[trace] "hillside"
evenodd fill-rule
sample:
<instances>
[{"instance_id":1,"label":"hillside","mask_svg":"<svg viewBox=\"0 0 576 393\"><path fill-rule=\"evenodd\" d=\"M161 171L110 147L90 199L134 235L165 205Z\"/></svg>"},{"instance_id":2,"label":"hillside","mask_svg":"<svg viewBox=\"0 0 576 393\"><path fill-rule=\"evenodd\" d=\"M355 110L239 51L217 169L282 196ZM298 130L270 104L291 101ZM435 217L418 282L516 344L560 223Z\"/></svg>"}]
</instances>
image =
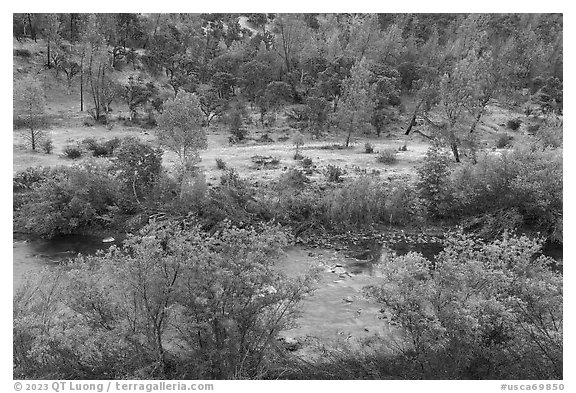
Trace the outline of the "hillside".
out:
<instances>
[{"instance_id":1,"label":"hillside","mask_svg":"<svg viewBox=\"0 0 576 393\"><path fill-rule=\"evenodd\" d=\"M560 380L563 376L563 16L558 14L36 14L13 14L13 81L14 377L21 379L379 379Z\"/></svg>"}]
</instances>

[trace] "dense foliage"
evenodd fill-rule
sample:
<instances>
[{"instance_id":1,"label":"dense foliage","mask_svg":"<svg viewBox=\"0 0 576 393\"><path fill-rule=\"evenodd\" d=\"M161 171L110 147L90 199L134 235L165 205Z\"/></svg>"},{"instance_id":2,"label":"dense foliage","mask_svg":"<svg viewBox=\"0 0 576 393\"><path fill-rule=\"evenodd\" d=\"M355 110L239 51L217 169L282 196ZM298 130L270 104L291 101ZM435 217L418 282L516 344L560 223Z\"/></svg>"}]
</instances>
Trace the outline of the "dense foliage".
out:
<instances>
[{"instance_id":1,"label":"dense foliage","mask_svg":"<svg viewBox=\"0 0 576 393\"><path fill-rule=\"evenodd\" d=\"M111 248L106 254L78 258L64 270L46 272L19 289L14 298L14 371L17 378L69 378L73 379L128 378L222 379L235 378L263 378L277 356L277 334L291 322L300 299L309 292L312 276L289 279L275 269L287 240L285 233L277 227L267 226L257 229L239 229L230 225L211 235L204 233L195 224L151 223L125 242L122 248Z\"/></svg>"},{"instance_id":2,"label":"dense foliage","mask_svg":"<svg viewBox=\"0 0 576 393\"><path fill-rule=\"evenodd\" d=\"M86 127L101 123L112 129L117 104L127 105L129 117L116 116L126 126L153 127L157 142L149 143L135 137L105 141L87 138L79 144L67 139L63 153L71 167L29 168L14 175L14 230L47 237L103 231L134 232L122 246L37 275L21 286L14 297L14 375L18 378L70 379L391 378L422 379L562 379L562 277L553 261L540 256L543 241L562 243L563 191L562 138L563 92L563 16L559 14L38 14L13 14L14 37L21 42L40 39L43 50L15 49L16 61L31 64L41 58L41 74L65 75L68 95L79 82L79 109L91 115L83 120ZM312 276L288 279L276 265L293 237L369 232L387 227L425 228L429 225L460 226L462 231L447 236L445 248L433 261L415 253L381 260L380 283L364 290L367 296L381 304L385 316L396 325L396 341L367 340L358 347L325 348L315 359L299 359L279 350L278 333L290 326L305 295L311 291ZM219 181L201 169L199 151L208 148L207 131L225 124L229 144L245 144L254 128L263 132L258 142L273 142L268 133L279 117L286 121L277 140L296 153L289 163L268 157L280 175L260 182L243 176L220 156L216 158ZM378 150L368 141L362 150L379 168L369 171L348 163L324 164L309 141L334 132L342 143L321 146L329 150L352 149L356 138L367 135L371 140L394 132L419 134L432 144L413 175L396 174L408 146ZM34 150L52 151L51 139L46 138L45 94L53 80L21 76L15 69L14 124ZM518 116L496 120L506 130L482 147L484 129L504 130L481 122L491 109L512 106ZM163 165L164 149L174 152L180 161L175 166Z\"/></svg>"}]
</instances>

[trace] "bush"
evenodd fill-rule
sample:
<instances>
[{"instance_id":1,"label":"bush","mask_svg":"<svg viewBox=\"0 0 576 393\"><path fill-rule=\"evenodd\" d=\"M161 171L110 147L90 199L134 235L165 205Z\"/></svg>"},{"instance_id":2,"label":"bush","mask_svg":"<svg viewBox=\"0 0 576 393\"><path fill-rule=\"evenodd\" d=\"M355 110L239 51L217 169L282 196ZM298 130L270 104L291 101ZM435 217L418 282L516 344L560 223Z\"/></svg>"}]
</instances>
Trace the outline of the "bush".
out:
<instances>
[{"instance_id":1,"label":"bush","mask_svg":"<svg viewBox=\"0 0 576 393\"><path fill-rule=\"evenodd\" d=\"M113 248L107 254L74 260L63 274L44 275L15 294L14 311L14 374L21 378L47 378L97 379L104 375L111 378L209 379L262 378L274 364L277 351L277 334L288 327L295 317L299 302L311 291L313 280L311 276L288 278L274 266L282 257L282 249L288 242L287 235L277 226L241 229L225 223L217 233L207 234L191 223L162 222L150 224L125 242L122 248ZM45 309L56 310L46 314ZM177 342L177 346L165 344Z\"/></svg>"},{"instance_id":2,"label":"bush","mask_svg":"<svg viewBox=\"0 0 576 393\"><path fill-rule=\"evenodd\" d=\"M366 176L363 176L332 190L326 194L322 201L322 210L324 213L324 224L330 228L339 229L348 228L352 227L357 228L368 226L376 222L385 222L387 218L385 206L387 195L387 188L379 181Z\"/></svg>"},{"instance_id":3,"label":"bush","mask_svg":"<svg viewBox=\"0 0 576 393\"><path fill-rule=\"evenodd\" d=\"M310 182L310 180L301 170L295 169L291 169L286 172L281 174L278 181L278 186L282 189L287 187L290 188L305 188L306 184Z\"/></svg>"},{"instance_id":4,"label":"bush","mask_svg":"<svg viewBox=\"0 0 576 393\"><path fill-rule=\"evenodd\" d=\"M341 176L345 173L344 172L339 166L329 165L327 165L325 173L326 177L329 182L341 182L342 180Z\"/></svg>"},{"instance_id":5,"label":"bush","mask_svg":"<svg viewBox=\"0 0 576 393\"><path fill-rule=\"evenodd\" d=\"M563 130L560 128L556 129L552 128L542 128L537 131L536 136L543 148L557 148L562 147L563 141Z\"/></svg>"},{"instance_id":6,"label":"bush","mask_svg":"<svg viewBox=\"0 0 576 393\"><path fill-rule=\"evenodd\" d=\"M496 147L499 148L503 148L509 145L510 141L511 141L512 137L506 133L502 133L501 135L500 133L496 142Z\"/></svg>"},{"instance_id":7,"label":"bush","mask_svg":"<svg viewBox=\"0 0 576 393\"><path fill-rule=\"evenodd\" d=\"M54 148L52 139L44 139L41 143L41 147L43 151L47 154L51 154Z\"/></svg>"},{"instance_id":8,"label":"bush","mask_svg":"<svg viewBox=\"0 0 576 393\"><path fill-rule=\"evenodd\" d=\"M391 355L404 359L404 363L416 362L418 366L401 370L398 378L427 379L440 375L449 379L562 379L563 327L558 321L563 320L563 274L550 270L551 259L540 256L541 242L527 238L506 236L489 244L462 234L452 234L446 239L444 250L431 262L418 253L410 253L401 257L383 258L378 270L382 277L382 284L365 288L365 294L382 304L390 315L390 320L399 326L400 333Z\"/></svg>"},{"instance_id":9,"label":"bush","mask_svg":"<svg viewBox=\"0 0 576 393\"><path fill-rule=\"evenodd\" d=\"M377 158L377 162L387 164L395 164L398 160L396 156L397 152L397 150L389 148L387 148L379 154Z\"/></svg>"},{"instance_id":10,"label":"bush","mask_svg":"<svg viewBox=\"0 0 576 393\"><path fill-rule=\"evenodd\" d=\"M365 144L365 153L370 154L374 152L374 147L371 143L367 142Z\"/></svg>"},{"instance_id":11,"label":"bush","mask_svg":"<svg viewBox=\"0 0 576 393\"><path fill-rule=\"evenodd\" d=\"M236 137L236 141L240 141L244 140L248 133L247 129L243 127L243 123L242 114L240 110L233 110L229 116L229 128L230 132L235 139Z\"/></svg>"},{"instance_id":12,"label":"bush","mask_svg":"<svg viewBox=\"0 0 576 393\"><path fill-rule=\"evenodd\" d=\"M95 124L95 122L93 118L91 117L85 117L83 121L83 125L86 127L93 127Z\"/></svg>"},{"instance_id":13,"label":"bush","mask_svg":"<svg viewBox=\"0 0 576 393\"><path fill-rule=\"evenodd\" d=\"M135 138L128 137L123 139L119 148L116 154L117 159L114 163L117 173L117 178L124 186L126 195L133 195L136 202L141 202L140 198L145 196L152 190L162 171L162 159L163 151Z\"/></svg>"},{"instance_id":14,"label":"bush","mask_svg":"<svg viewBox=\"0 0 576 393\"><path fill-rule=\"evenodd\" d=\"M15 227L26 232L49 237L60 235L84 233L96 227L106 227L113 221L118 199L120 194L118 184L114 178L102 167L88 164L80 167L59 167L54 170L27 193L25 202L15 214Z\"/></svg>"},{"instance_id":15,"label":"bush","mask_svg":"<svg viewBox=\"0 0 576 393\"><path fill-rule=\"evenodd\" d=\"M434 143L427 151L423 164L417 168L418 179L416 186L419 196L423 201L429 215L434 218L439 218L446 214L449 205L450 187L450 160L438 144Z\"/></svg>"},{"instance_id":16,"label":"bush","mask_svg":"<svg viewBox=\"0 0 576 393\"><path fill-rule=\"evenodd\" d=\"M80 158L82 155L82 151L80 147L79 146L67 145L64 149L64 153L67 158L74 159Z\"/></svg>"},{"instance_id":17,"label":"bush","mask_svg":"<svg viewBox=\"0 0 576 393\"><path fill-rule=\"evenodd\" d=\"M48 167L29 167L22 171L16 173L13 178L13 192L15 193L32 189L33 186L49 178L52 173L52 169Z\"/></svg>"},{"instance_id":18,"label":"bush","mask_svg":"<svg viewBox=\"0 0 576 393\"><path fill-rule=\"evenodd\" d=\"M408 150L407 147L407 143L403 143L405 144L398 148L399 151L403 151L403 152Z\"/></svg>"},{"instance_id":19,"label":"bush","mask_svg":"<svg viewBox=\"0 0 576 393\"><path fill-rule=\"evenodd\" d=\"M227 166L224 160L220 158L216 158L215 161L216 161L216 165L219 170L225 170Z\"/></svg>"},{"instance_id":20,"label":"bush","mask_svg":"<svg viewBox=\"0 0 576 393\"><path fill-rule=\"evenodd\" d=\"M80 144L86 149L89 150L93 150L93 149L97 144L98 143L95 138L89 137L84 139L83 139Z\"/></svg>"},{"instance_id":21,"label":"bush","mask_svg":"<svg viewBox=\"0 0 576 393\"><path fill-rule=\"evenodd\" d=\"M32 55L29 49L14 49L13 54L14 52L14 56L16 56L26 58L30 58Z\"/></svg>"},{"instance_id":22,"label":"bush","mask_svg":"<svg viewBox=\"0 0 576 393\"><path fill-rule=\"evenodd\" d=\"M511 129L511 130L515 131L519 129L522 122L520 119L511 119L507 121L507 128Z\"/></svg>"},{"instance_id":23,"label":"bush","mask_svg":"<svg viewBox=\"0 0 576 393\"><path fill-rule=\"evenodd\" d=\"M410 179L398 179L391 182L387 187L387 197L385 204L386 222L391 225L399 225L404 226L419 223L425 215L422 208L422 202L419 197L416 189Z\"/></svg>"},{"instance_id":24,"label":"bush","mask_svg":"<svg viewBox=\"0 0 576 393\"><path fill-rule=\"evenodd\" d=\"M296 160L301 160L305 157L304 156L297 152L297 153L294 154L293 159Z\"/></svg>"},{"instance_id":25,"label":"bush","mask_svg":"<svg viewBox=\"0 0 576 393\"><path fill-rule=\"evenodd\" d=\"M344 150L352 148L350 147L346 147L345 145L339 144L333 144L329 145L322 145L318 147L321 150Z\"/></svg>"},{"instance_id":26,"label":"bush","mask_svg":"<svg viewBox=\"0 0 576 393\"><path fill-rule=\"evenodd\" d=\"M301 162L302 166L306 169L310 169L313 165L313 161L312 159L308 157L304 157Z\"/></svg>"},{"instance_id":27,"label":"bush","mask_svg":"<svg viewBox=\"0 0 576 393\"><path fill-rule=\"evenodd\" d=\"M81 143L87 150L91 151L94 157L112 156L116 148L120 146L121 140L117 137L104 142L99 142L92 138L85 138Z\"/></svg>"},{"instance_id":28,"label":"bush","mask_svg":"<svg viewBox=\"0 0 576 393\"><path fill-rule=\"evenodd\" d=\"M476 223L477 231L498 234L499 230L492 230L488 227L497 228L498 221L507 215L511 227L521 227L535 231L540 231L544 236L555 237L562 232L563 199L562 164L562 156L553 150L535 151L518 149L497 156L489 155L482 156L476 165L460 165L451 176L449 185L441 184L446 193L452 196L451 201L446 203L444 212L455 218L476 217L469 225ZM517 221L518 213L522 219Z\"/></svg>"},{"instance_id":29,"label":"bush","mask_svg":"<svg viewBox=\"0 0 576 393\"><path fill-rule=\"evenodd\" d=\"M121 139L117 137L115 137L103 143L103 147L107 150L108 154L109 155L113 155L116 148L118 148L121 144Z\"/></svg>"}]
</instances>

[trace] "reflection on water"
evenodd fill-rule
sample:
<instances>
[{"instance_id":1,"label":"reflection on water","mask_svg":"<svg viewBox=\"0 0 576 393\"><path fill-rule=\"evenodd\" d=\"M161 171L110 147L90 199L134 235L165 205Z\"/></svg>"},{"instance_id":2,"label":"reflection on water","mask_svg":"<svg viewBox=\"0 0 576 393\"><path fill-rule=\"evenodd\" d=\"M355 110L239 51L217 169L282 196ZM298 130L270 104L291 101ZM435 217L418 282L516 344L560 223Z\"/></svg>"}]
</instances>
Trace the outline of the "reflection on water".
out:
<instances>
[{"instance_id":1,"label":"reflection on water","mask_svg":"<svg viewBox=\"0 0 576 393\"><path fill-rule=\"evenodd\" d=\"M419 243L402 241L393 242L382 244L374 241L364 243L359 247L348 252L347 255L350 259L347 265L347 270L353 274L364 274L373 275L374 269L374 265L378 263L384 254L395 254L399 256L412 252L420 253L424 257L430 261L434 261L434 258L443 250L444 246L441 242L423 242ZM547 257L552 258L556 263L552 264L551 268L562 272L563 246L556 243L545 243L542 248L542 254Z\"/></svg>"},{"instance_id":2,"label":"reflection on water","mask_svg":"<svg viewBox=\"0 0 576 393\"><path fill-rule=\"evenodd\" d=\"M440 253L443 249L442 243L435 242L423 243L412 243L404 241L397 241L399 242L382 244L374 242L372 243L364 243L363 247L368 247L360 251L347 252L347 256L351 259L347 266L348 271L353 274L368 274L372 276L374 265L378 263L382 255L385 253L400 255L404 255L410 252L416 252L421 254L429 260L433 260L436 255Z\"/></svg>"},{"instance_id":3,"label":"reflection on water","mask_svg":"<svg viewBox=\"0 0 576 393\"><path fill-rule=\"evenodd\" d=\"M106 249L111 245L117 243L103 243L101 237L83 236L69 236L52 239L31 238L28 236L23 236L14 234L13 243L13 285L15 289L21 284L26 274L36 272L47 266L56 266L61 262L75 257L80 253L85 255L92 254L101 249Z\"/></svg>"},{"instance_id":4,"label":"reflection on water","mask_svg":"<svg viewBox=\"0 0 576 393\"><path fill-rule=\"evenodd\" d=\"M69 236L52 239L33 239L15 234L13 241L13 280L14 288L18 287L22 282L26 273L31 272L36 272L47 266L55 266L62 261L75 257L80 253L85 255L94 253L98 250L106 249L113 244L120 244L119 239L112 243L103 243L101 237L85 236ZM374 240L368 240L349 249L346 253L347 259L346 270L352 274L361 274L372 275L374 266L380 259L383 253L394 253L398 255L404 255L410 252L419 252L426 258L431 260L442 251L443 247L442 243L436 242L427 242L413 243L405 241L387 242L383 244ZM553 258L557 261L562 261L563 251L560 244L545 244L543 248L543 254ZM553 267L561 270L561 265Z\"/></svg>"}]
</instances>

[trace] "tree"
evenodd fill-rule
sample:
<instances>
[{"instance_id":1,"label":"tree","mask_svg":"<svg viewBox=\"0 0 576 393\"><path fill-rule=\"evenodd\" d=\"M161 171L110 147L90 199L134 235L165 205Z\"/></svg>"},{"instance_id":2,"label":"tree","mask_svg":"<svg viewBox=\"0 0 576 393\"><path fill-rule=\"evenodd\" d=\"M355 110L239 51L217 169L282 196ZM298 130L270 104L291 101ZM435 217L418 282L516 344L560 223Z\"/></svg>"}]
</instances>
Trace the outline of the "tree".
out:
<instances>
[{"instance_id":1,"label":"tree","mask_svg":"<svg viewBox=\"0 0 576 393\"><path fill-rule=\"evenodd\" d=\"M292 71L293 66L296 62L297 55L304 42L306 35L306 27L303 21L294 15L286 14L279 14L274 20L274 26L273 31L277 33L280 48L278 50L279 55L283 58L285 67L288 74Z\"/></svg>"},{"instance_id":2,"label":"tree","mask_svg":"<svg viewBox=\"0 0 576 393\"><path fill-rule=\"evenodd\" d=\"M42 34L45 40L47 48L47 60L46 67L51 70L52 66L52 61L51 63L52 55L51 50L54 46L58 46L60 39L60 22L57 14L44 14L42 21Z\"/></svg>"},{"instance_id":3,"label":"tree","mask_svg":"<svg viewBox=\"0 0 576 393\"><path fill-rule=\"evenodd\" d=\"M399 83L400 75L396 69L381 65L376 65L372 67L375 103L371 121L376 131L377 136L380 136L385 122L390 115L392 106L396 106L400 104L400 94Z\"/></svg>"},{"instance_id":4,"label":"tree","mask_svg":"<svg viewBox=\"0 0 576 393\"><path fill-rule=\"evenodd\" d=\"M77 75L81 73L81 66L70 49L63 50L63 57L61 61L57 64L57 69L61 71L66 75L67 85L67 94L69 95L71 94L72 84L73 79Z\"/></svg>"},{"instance_id":5,"label":"tree","mask_svg":"<svg viewBox=\"0 0 576 393\"><path fill-rule=\"evenodd\" d=\"M204 125L209 126L211 121L215 118L222 116L227 109L228 105L228 101L220 97L217 90L208 85L201 85L197 90L197 95L199 99L200 108L204 115Z\"/></svg>"},{"instance_id":6,"label":"tree","mask_svg":"<svg viewBox=\"0 0 576 393\"><path fill-rule=\"evenodd\" d=\"M304 137L301 133L297 131L293 136L292 141L293 139L293 143L296 148L296 151L294 157L299 157L299 149L305 144Z\"/></svg>"},{"instance_id":7,"label":"tree","mask_svg":"<svg viewBox=\"0 0 576 393\"><path fill-rule=\"evenodd\" d=\"M427 209L429 215L433 217L442 217L444 211L446 211L450 177L449 159L445 155L438 140L434 140L432 144L428 149L423 164L417 168L418 178L416 187L423 202Z\"/></svg>"},{"instance_id":8,"label":"tree","mask_svg":"<svg viewBox=\"0 0 576 393\"><path fill-rule=\"evenodd\" d=\"M346 79L342 82L342 100L337 113L337 120L339 127L347 132L345 147L349 146L353 132L359 129L365 129L370 127L370 122L374 105L373 87L370 85L371 73L366 64L366 60L362 59L352 68L350 77Z\"/></svg>"},{"instance_id":9,"label":"tree","mask_svg":"<svg viewBox=\"0 0 576 393\"><path fill-rule=\"evenodd\" d=\"M262 96L268 84L274 80L273 75L273 69L269 64L256 60L251 61L240 66L239 73L241 78L242 94L250 101L254 103L258 97Z\"/></svg>"},{"instance_id":10,"label":"tree","mask_svg":"<svg viewBox=\"0 0 576 393\"><path fill-rule=\"evenodd\" d=\"M117 90L114 82L108 74L110 67L108 53L104 37L99 31L99 27L97 23L96 16L90 14L88 21L82 40L84 44L81 49L83 51L81 64L86 66L88 82L94 106L90 111L91 116L98 122L103 118L107 122L107 115L111 103ZM86 59L86 63L84 63L84 55Z\"/></svg>"},{"instance_id":11,"label":"tree","mask_svg":"<svg viewBox=\"0 0 576 393\"><path fill-rule=\"evenodd\" d=\"M132 193L137 203L141 203L140 197L149 194L159 178L162 168L162 150L151 146L138 140L139 139L129 137L124 139L117 151L116 156L115 166L117 173L117 177L123 184L125 189Z\"/></svg>"},{"instance_id":12,"label":"tree","mask_svg":"<svg viewBox=\"0 0 576 393\"><path fill-rule=\"evenodd\" d=\"M27 129L25 137L30 144L32 150L36 150L36 146L44 135L44 131L47 125L45 114L45 105L44 90L40 82L32 76L28 76L16 82L14 92L14 110L17 117Z\"/></svg>"},{"instance_id":13,"label":"tree","mask_svg":"<svg viewBox=\"0 0 576 393\"><path fill-rule=\"evenodd\" d=\"M305 102L307 115L309 123L309 128L311 128L314 135L318 137L320 136L328 119L328 114L330 110L330 104L325 98L316 96L312 94L306 98Z\"/></svg>"},{"instance_id":14,"label":"tree","mask_svg":"<svg viewBox=\"0 0 576 393\"><path fill-rule=\"evenodd\" d=\"M354 65L354 59L347 57L338 57L330 63L326 69L319 73L318 88L326 99L332 102L333 108L333 112L337 112L338 104L343 94L343 81L350 77L352 68Z\"/></svg>"},{"instance_id":15,"label":"tree","mask_svg":"<svg viewBox=\"0 0 576 393\"><path fill-rule=\"evenodd\" d=\"M207 137L204 129L202 125L204 116L199 99L195 94L183 93L174 99L164 103L162 114L158 118L158 126L157 135L160 143L167 148L177 154L183 165L191 162L195 162L199 159L198 154L199 150L207 149Z\"/></svg>"},{"instance_id":16,"label":"tree","mask_svg":"<svg viewBox=\"0 0 576 393\"><path fill-rule=\"evenodd\" d=\"M128 105L130 113L130 120L132 121L136 119L138 111L138 107L144 106L151 98L154 90L153 85L147 84L141 76L135 78L132 74L128 79L128 84L121 87L120 95Z\"/></svg>"},{"instance_id":17,"label":"tree","mask_svg":"<svg viewBox=\"0 0 576 393\"><path fill-rule=\"evenodd\" d=\"M262 125L264 125L264 118L265 114L271 111L276 115L281 106L290 101L292 94L292 90L289 84L284 82L272 81L266 87L262 94L256 98L256 103L260 109L260 120Z\"/></svg>"},{"instance_id":18,"label":"tree","mask_svg":"<svg viewBox=\"0 0 576 393\"><path fill-rule=\"evenodd\" d=\"M465 58L456 62L453 67L444 74L440 79L438 86L438 107L442 120L440 123L433 122L428 116L426 110L423 110L420 115L430 126L435 134L451 148L455 161L460 163L460 158L459 147L465 138L469 137L470 133L464 126L465 126L469 114L474 112L473 108L478 104L482 104L483 100L477 98L480 94L480 84L478 79L481 75L479 68L480 64L473 53Z\"/></svg>"}]
</instances>

